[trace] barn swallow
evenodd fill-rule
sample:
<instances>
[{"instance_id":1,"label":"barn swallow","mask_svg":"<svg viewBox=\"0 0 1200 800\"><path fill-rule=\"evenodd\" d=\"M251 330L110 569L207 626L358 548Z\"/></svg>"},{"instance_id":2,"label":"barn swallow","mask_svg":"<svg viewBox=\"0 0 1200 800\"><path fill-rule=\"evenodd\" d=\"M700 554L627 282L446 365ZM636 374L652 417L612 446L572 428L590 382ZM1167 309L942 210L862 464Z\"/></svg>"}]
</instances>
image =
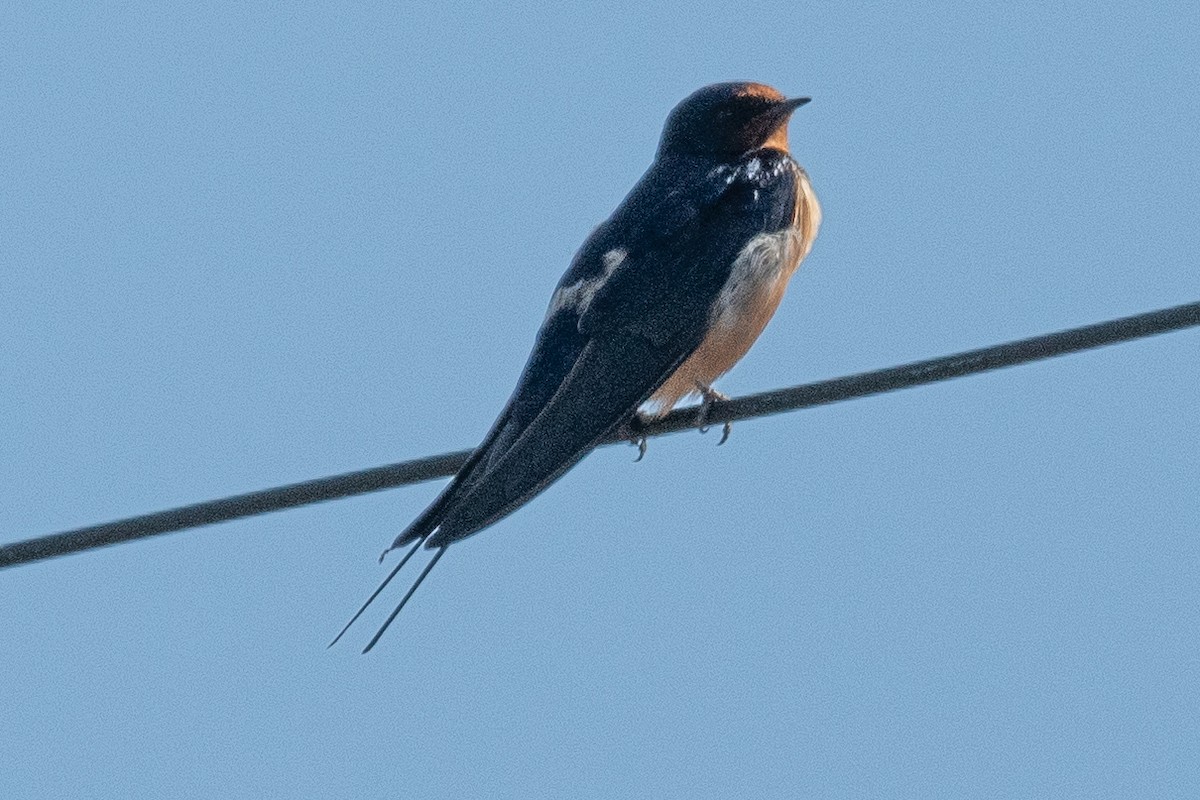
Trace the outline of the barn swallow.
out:
<instances>
[{"instance_id":1,"label":"barn swallow","mask_svg":"<svg viewBox=\"0 0 1200 800\"><path fill-rule=\"evenodd\" d=\"M718 397L711 384L744 356L775 312L791 276L812 247L822 215L807 174L789 153L787 129L791 114L811 98L788 98L767 85L735 81L703 87L679 103L668 116L653 163L612 215L587 238L554 292L530 356L514 392L484 440L434 502L400 534L386 552L413 542L413 547L342 631L346 630L423 544L437 551L363 652L372 648L449 546L491 525L539 494L609 436L627 429L641 409L661 416L687 396Z\"/></svg>"}]
</instances>

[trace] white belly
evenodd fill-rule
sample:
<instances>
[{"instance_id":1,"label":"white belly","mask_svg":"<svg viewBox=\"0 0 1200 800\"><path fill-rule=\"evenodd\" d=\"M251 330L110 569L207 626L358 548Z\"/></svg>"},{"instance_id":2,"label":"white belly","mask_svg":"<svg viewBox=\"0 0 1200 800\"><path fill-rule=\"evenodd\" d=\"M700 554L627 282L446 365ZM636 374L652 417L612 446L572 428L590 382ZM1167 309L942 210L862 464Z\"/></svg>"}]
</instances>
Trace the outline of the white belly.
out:
<instances>
[{"instance_id":1,"label":"white belly","mask_svg":"<svg viewBox=\"0 0 1200 800\"><path fill-rule=\"evenodd\" d=\"M791 227L783 231L755 236L738 254L729 278L712 307L708 332L698 348L650 398L655 414L664 414L685 396L697 394L700 386L707 387L733 367L748 351L772 317L782 298L788 282L803 259L811 250L821 222L821 210L807 177L802 172L798 184L796 210Z\"/></svg>"}]
</instances>

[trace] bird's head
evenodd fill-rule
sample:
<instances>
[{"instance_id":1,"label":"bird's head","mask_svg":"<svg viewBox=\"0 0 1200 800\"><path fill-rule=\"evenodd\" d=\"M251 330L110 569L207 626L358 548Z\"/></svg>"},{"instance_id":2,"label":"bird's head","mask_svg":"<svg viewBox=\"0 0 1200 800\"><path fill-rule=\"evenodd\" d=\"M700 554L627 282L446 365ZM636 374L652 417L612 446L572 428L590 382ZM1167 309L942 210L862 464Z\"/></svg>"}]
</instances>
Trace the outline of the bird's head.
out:
<instances>
[{"instance_id":1,"label":"bird's head","mask_svg":"<svg viewBox=\"0 0 1200 800\"><path fill-rule=\"evenodd\" d=\"M735 157L766 145L787 150L787 123L793 111L811 98L788 98L770 86L749 82L729 82L709 85L694 92L677 105L666 119L658 155L685 154L728 158Z\"/></svg>"}]
</instances>

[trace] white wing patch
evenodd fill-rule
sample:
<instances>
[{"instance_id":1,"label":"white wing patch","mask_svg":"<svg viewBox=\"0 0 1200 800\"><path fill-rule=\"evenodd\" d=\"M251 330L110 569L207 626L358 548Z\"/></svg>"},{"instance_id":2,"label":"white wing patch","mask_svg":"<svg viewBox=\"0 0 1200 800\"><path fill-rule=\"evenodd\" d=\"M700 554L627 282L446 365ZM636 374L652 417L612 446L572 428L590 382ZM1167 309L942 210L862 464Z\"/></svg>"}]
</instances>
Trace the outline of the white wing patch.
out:
<instances>
[{"instance_id":1,"label":"white wing patch","mask_svg":"<svg viewBox=\"0 0 1200 800\"><path fill-rule=\"evenodd\" d=\"M722 181L727 185L731 183L737 177L738 173L737 169L724 164L720 164L709 171L708 178L713 179L718 179Z\"/></svg>"},{"instance_id":2,"label":"white wing patch","mask_svg":"<svg viewBox=\"0 0 1200 800\"><path fill-rule=\"evenodd\" d=\"M624 262L628 255L628 251L622 248L616 248L605 253L603 257L605 268L605 280Z\"/></svg>"},{"instance_id":3,"label":"white wing patch","mask_svg":"<svg viewBox=\"0 0 1200 800\"><path fill-rule=\"evenodd\" d=\"M601 274L593 278L582 279L569 285L558 288L552 297L547 314L547 318L565 309L573 310L579 315L585 313L597 293L628 256L628 251L622 248L614 248L603 255L603 270Z\"/></svg>"}]
</instances>

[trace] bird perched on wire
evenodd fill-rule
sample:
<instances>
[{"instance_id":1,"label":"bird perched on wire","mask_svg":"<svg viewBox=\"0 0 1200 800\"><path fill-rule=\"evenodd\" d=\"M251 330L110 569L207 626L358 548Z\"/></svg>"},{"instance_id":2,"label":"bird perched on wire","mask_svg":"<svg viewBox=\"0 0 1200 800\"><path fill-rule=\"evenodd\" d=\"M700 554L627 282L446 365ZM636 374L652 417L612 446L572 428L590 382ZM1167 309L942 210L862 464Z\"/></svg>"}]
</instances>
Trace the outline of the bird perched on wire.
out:
<instances>
[{"instance_id":1,"label":"bird perched on wire","mask_svg":"<svg viewBox=\"0 0 1200 800\"><path fill-rule=\"evenodd\" d=\"M679 103L668 116L654 162L611 216L587 238L559 283L515 391L483 441L438 498L401 533L386 552L413 542L413 547L342 631L346 631L423 543L437 551L363 652L371 649L449 545L491 525L537 495L614 432L627 431L640 408L661 415L689 394L701 396L706 406L720 396L711 385L746 353L776 310L789 279L813 245L822 215L806 173L790 155L787 136L789 118L809 97L788 98L766 84L733 81L703 87Z\"/></svg>"}]
</instances>

